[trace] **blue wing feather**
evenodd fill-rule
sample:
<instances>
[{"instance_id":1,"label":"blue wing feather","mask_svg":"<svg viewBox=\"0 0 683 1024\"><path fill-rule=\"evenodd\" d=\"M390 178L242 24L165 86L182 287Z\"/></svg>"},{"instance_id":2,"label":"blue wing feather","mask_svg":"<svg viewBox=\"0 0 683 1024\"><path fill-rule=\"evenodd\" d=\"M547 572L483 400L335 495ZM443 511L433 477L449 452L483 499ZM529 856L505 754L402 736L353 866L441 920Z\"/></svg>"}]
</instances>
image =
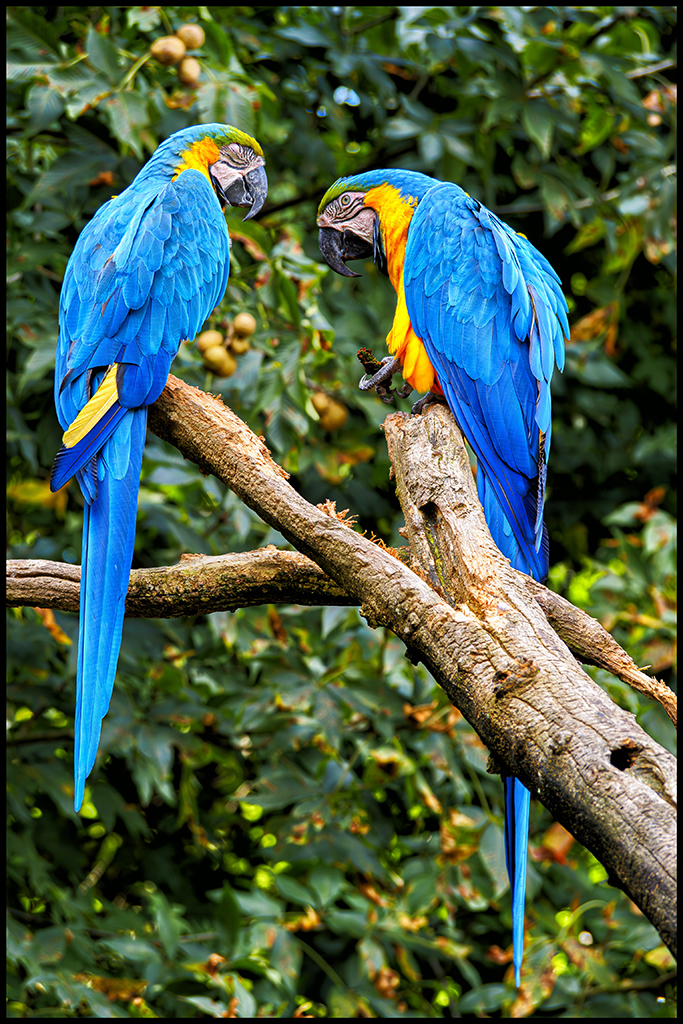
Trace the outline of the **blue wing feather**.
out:
<instances>
[{"instance_id":1,"label":"blue wing feather","mask_svg":"<svg viewBox=\"0 0 683 1024\"><path fill-rule=\"evenodd\" d=\"M101 208L81 233L66 270L61 296L55 382L55 401L61 426L66 431L98 388L108 367L116 361L118 400L80 442L57 453L51 483L55 490L76 473L86 501L78 658L75 763L75 807L80 809L86 779L95 763L102 721L111 697L121 639L125 599L133 553L137 499L146 425L146 407L160 395L182 339L194 336L225 292L229 271L229 236L219 203L204 174L187 169L173 182L148 175Z\"/></svg>"},{"instance_id":2,"label":"blue wing feather","mask_svg":"<svg viewBox=\"0 0 683 1024\"><path fill-rule=\"evenodd\" d=\"M515 567L543 581L548 573L548 539L542 515L551 427L550 382L556 362L561 370L564 362L564 338L569 336L566 304L556 273L534 247L455 185L438 182L422 197L410 223L405 258L404 281L407 308L413 329L422 340L452 412L476 454L478 494L494 541ZM504 777L506 860L510 881L513 918L513 957L516 986L520 985L524 935L524 914L530 793L517 779Z\"/></svg>"},{"instance_id":3,"label":"blue wing feather","mask_svg":"<svg viewBox=\"0 0 683 1024\"><path fill-rule=\"evenodd\" d=\"M454 415L473 448L511 530L493 538L516 567L542 580L547 576L547 562L543 557L542 524L537 510L543 499L543 474L539 474L539 464L547 456L550 427L550 381L566 327L566 305L555 274L533 246L452 183L437 183L421 198L409 228L404 275L406 301L413 328L422 339ZM532 515L526 499L533 495Z\"/></svg>"}]
</instances>

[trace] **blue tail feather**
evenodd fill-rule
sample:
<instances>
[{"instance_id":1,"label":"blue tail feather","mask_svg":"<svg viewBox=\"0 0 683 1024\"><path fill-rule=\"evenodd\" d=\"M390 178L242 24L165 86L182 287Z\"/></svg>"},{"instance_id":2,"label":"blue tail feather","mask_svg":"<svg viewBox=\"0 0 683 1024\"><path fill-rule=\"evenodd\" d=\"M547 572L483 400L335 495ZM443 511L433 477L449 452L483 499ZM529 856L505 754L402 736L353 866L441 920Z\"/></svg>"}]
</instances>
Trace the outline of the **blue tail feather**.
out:
<instances>
[{"instance_id":1,"label":"blue tail feather","mask_svg":"<svg viewBox=\"0 0 683 1024\"><path fill-rule=\"evenodd\" d=\"M515 985L519 988L521 981L521 970L524 947L524 920L528 839L529 831L530 792L520 781L512 777L503 777L505 806L505 840L506 864L510 883L513 926L513 959L515 975Z\"/></svg>"},{"instance_id":2,"label":"blue tail feather","mask_svg":"<svg viewBox=\"0 0 683 1024\"><path fill-rule=\"evenodd\" d=\"M132 418L128 466L122 477L117 479L110 470L102 467L98 475L97 495L92 504L86 504L84 517L81 592L78 646L74 765L75 783L74 803L76 811L80 809L84 795L85 781L94 766L100 738L102 720L107 712L112 693L122 633L125 603L134 548L137 502L146 429L147 409L143 408L127 412Z\"/></svg>"},{"instance_id":3,"label":"blue tail feather","mask_svg":"<svg viewBox=\"0 0 683 1024\"><path fill-rule=\"evenodd\" d=\"M527 856L529 829L530 791L516 778L503 776L505 809L505 836L506 864L510 883L513 925L513 958L516 986L520 987L524 945L524 921ZM496 491L490 484L481 462L477 477L478 489L490 531L497 546L510 560L514 567L542 581L548 575L548 535L544 524L542 524L541 542L538 551L531 542L520 546ZM536 496L531 488L522 500L529 525L534 523Z\"/></svg>"}]
</instances>

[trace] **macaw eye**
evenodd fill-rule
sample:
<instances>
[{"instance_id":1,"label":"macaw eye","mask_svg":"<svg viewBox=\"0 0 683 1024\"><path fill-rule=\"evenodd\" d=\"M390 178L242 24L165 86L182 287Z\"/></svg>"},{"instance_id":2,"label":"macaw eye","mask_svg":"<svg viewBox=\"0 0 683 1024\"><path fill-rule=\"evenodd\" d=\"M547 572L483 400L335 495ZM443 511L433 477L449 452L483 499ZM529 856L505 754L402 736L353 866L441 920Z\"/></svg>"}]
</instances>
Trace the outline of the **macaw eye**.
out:
<instances>
[{"instance_id":1,"label":"macaw eye","mask_svg":"<svg viewBox=\"0 0 683 1024\"><path fill-rule=\"evenodd\" d=\"M348 206L351 201L349 194L345 194L340 197L340 202L342 206Z\"/></svg>"}]
</instances>

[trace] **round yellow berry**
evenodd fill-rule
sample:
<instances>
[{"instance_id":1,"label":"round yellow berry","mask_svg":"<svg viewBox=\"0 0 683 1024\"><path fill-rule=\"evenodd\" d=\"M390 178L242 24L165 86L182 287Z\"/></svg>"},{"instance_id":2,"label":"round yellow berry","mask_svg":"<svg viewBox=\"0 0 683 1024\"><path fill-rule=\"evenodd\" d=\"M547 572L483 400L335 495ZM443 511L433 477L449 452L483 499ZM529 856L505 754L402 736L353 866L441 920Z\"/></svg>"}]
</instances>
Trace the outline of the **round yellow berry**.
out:
<instances>
[{"instance_id":1,"label":"round yellow berry","mask_svg":"<svg viewBox=\"0 0 683 1024\"><path fill-rule=\"evenodd\" d=\"M237 361L233 355L221 346L215 346L203 352L203 359L205 364L217 375L223 377L229 377L234 373L237 368Z\"/></svg>"},{"instance_id":2,"label":"round yellow berry","mask_svg":"<svg viewBox=\"0 0 683 1024\"><path fill-rule=\"evenodd\" d=\"M325 431L332 431L340 429L345 423L348 417L348 411L344 405L332 399L328 399L328 406L321 412L319 412L321 425Z\"/></svg>"},{"instance_id":3,"label":"round yellow berry","mask_svg":"<svg viewBox=\"0 0 683 1024\"><path fill-rule=\"evenodd\" d=\"M174 36L166 36L158 39L153 42L150 50L152 57L164 66L172 66L178 64L185 55L186 49L185 45L182 40Z\"/></svg>"},{"instance_id":4,"label":"round yellow berry","mask_svg":"<svg viewBox=\"0 0 683 1024\"><path fill-rule=\"evenodd\" d=\"M222 346L224 341L223 336L219 331L213 330L208 330L201 333L196 340L197 346L201 352L205 352L210 348L216 346Z\"/></svg>"},{"instance_id":5,"label":"round yellow berry","mask_svg":"<svg viewBox=\"0 0 683 1024\"><path fill-rule=\"evenodd\" d=\"M178 77L181 83L185 85L192 86L198 82L201 72L201 67L198 61L192 57L185 57L181 62L178 69Z\"/></svg>"},{"instance_id":6,"label":"round yellow berry","mask_svg":"<svg viewBox=\"0 0 683 1024\"><path fill-rule=\"evenodd\" d=\"M234 331L237 333L248 337L255 333L257 324L255 319L251 313L240 313L235 316L233 323Z\"/></svg>"},{"instance_id":7,"label":"round yellow berry","mask_svg":"<svg viewBox=\"0 0 683 1024\"><path fill-rule=\"evenodd\" d=\"M311 399L313 405L319 415L325 412L329 406L331 400L327 395L322 392L315 392Z\"/></svg>"},{"instance_id":8,"label":"round yellow berry","mask_svg":"<svg viewBox=\"0 0 683 1024\"><path fill-rule=\"evenodd\" d=\"M250 348L250 343L247 337L236 335L231 339L230 346L232 350L239 355L246 353Z\"/></svg>"},{"instance_id":9,"label":"round yellow berry","mask_svg":"<svg viewBox=\"0 0 683 1024\"><path fill-rule=\"evenodd\" d=\"M203 29L197 24L190 23L182 25L176 32L176 35L184 44L188 50L193 50L201 48L204 44L205 40L205 34Z\"/></svg>"}]
</instances>

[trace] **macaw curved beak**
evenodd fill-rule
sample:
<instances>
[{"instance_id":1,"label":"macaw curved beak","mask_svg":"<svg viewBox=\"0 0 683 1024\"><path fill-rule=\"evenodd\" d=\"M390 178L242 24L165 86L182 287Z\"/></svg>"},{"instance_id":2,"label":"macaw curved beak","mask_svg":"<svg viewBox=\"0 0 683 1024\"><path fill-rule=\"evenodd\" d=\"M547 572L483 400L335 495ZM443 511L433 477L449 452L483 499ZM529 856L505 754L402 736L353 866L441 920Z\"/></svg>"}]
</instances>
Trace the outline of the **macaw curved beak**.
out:
<instances>
[{"instance_id":1,"label":"macaw curved beak","mask_svg":"<svg viewBox=\"0 0 683 1024\"><path fill-rule=\"evenodd\" d=\"M351 277L358 277L363 276L348 269L345 264L347 260L373 258L373 246L364 239L347 230L341 232L335 228L321 227L319 231L319 247L322 255L328 265L336 272L342 276Z\"/></svg>"},{"instance_id":2,"label":"macaw curved beak","mask_svg":"<svg viewBox=\"0 0 683 1024\"><path fill-rule=\"evenodd\" d=\"M268 183L266 173L263 166L259 166L248 172L245 177L244 182L247 187L248 194L251 198L251 208L243 219L245 221L254 217L258 214L266 201L268 189Z\"/></svg>"},{"instance_id":3,"label":"macaw curved beak","mask_svg":"<svg viewBox=\"0 0 683 1024\"><path fill-rule=\"evenodd\" d=\"M232 206L241 207L250 207L249 211L243 219L245 221L254 217L262 208L267 197L268 184L265 170L261 165L249 171L246 175L237 177L224 191L221 187L221 192L226 202Z\"/></svg>"}]
</instances>

